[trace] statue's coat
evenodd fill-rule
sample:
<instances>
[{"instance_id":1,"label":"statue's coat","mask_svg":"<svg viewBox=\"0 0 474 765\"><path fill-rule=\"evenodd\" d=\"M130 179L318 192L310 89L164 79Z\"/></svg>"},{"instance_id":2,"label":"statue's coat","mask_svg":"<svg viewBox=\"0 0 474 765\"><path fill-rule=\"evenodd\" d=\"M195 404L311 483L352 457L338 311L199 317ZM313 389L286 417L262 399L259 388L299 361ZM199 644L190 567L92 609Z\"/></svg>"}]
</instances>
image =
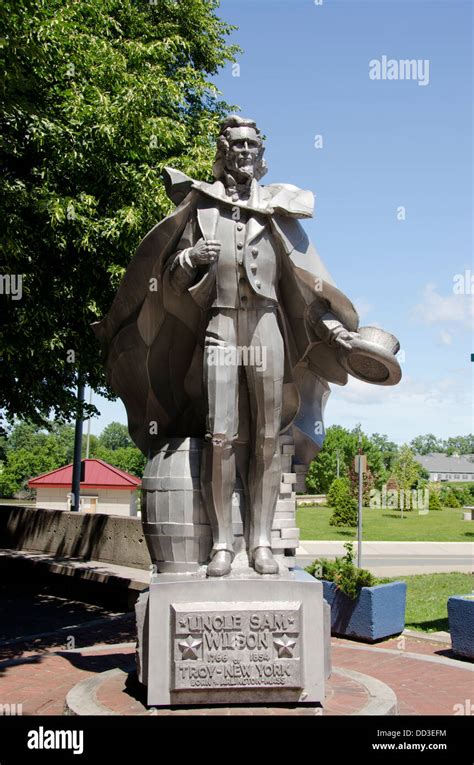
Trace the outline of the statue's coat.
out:
<instances>
[{"instance_id":1,"label":"statue's coat","mask_svg":"<svg viewBox=\"0 0 474 765\"><path fill-rule=\"evenodd\" d=\"M130 263L107 316L93 327L105 353L108 384L123 400L127 410L130 435L146 456L162 436L204 436L205 406L202 384L202 346L206 320L205 306L215 278L212 264L199 283L178 296L169 283L169 265L189 217L196 212L204 238L212 238L214 222L220 205L239 206L226 195L223 183L195 182L171 168L167 174L167 188L170 198L179 204L173 212L154 227L143 239ZM249 238L257 233L258 219L262 214L268 217L271 233L279 249L283 266L279 287L279 317L286 350L282 430L293 427L297 459L307 464L321 447L324 437L323 410L330 391L328 381L346 385L347 373L338 361L338 349L321 341L313 326L329 310L350 332L358 329L358 316L352 303L336 287L298 220L312 215L313 198L311 193L286 184L262 186L253 181L253 194L245 208L258 214Z\"/></svg>"}]
</instances>

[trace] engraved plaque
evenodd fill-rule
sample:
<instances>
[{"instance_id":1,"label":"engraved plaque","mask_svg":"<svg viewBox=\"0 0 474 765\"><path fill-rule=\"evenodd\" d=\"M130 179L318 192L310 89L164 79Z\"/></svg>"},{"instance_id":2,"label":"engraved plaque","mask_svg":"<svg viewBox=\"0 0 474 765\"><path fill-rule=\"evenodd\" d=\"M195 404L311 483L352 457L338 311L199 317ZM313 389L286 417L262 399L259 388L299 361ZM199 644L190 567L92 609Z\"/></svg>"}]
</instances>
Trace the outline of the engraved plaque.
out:
<instances>
[{"instance_id":1,"label":"engraved plaque","mask_svg":"<svg viewBox=\"0 0 474 765\"><path fill-rule=\"evenodd\" d=\"M208 688L302 688L301 653L301 602L273 602L266 604L262 602L220 603L184 603L171 605L172 656L171 690L202 690Z\"/></svg>"}]
</instances>

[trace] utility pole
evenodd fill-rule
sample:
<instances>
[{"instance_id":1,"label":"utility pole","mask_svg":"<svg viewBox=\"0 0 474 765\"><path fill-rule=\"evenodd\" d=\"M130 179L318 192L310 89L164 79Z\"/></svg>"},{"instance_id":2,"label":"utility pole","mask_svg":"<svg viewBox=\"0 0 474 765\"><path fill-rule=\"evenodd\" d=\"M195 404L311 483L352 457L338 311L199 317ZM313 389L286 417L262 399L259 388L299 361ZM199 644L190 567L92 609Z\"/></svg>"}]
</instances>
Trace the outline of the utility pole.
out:
<instances>
[{"instance_id":1,"label":"utility pole","mask_svg":"<svg viewBox=\"0 0 474 765\"><path fill-rule=\"evenodd\" d=\"M359 442L358 455L358 531L357 535L358 541L358 549L357 564L360 569L362 566L362 509L363 487L363 467L362 444L362 436L359 431L358 444Z\"/></svg>"},{"instance_id":2,"label":"utility pole","mask_svg":"<svg viewBox=\"0 0 474 765\"><path fill-rule=\"evenodd\" d=\"M71 510L75 511L79 511L80 507L80 493L81 471L82 465L81 458L82 446L83 424L83 420L80 414L76 418L75 428L74 451L73 471L72 480L72 495ZM78 375L77 398L79 406L83 406L84 396L85 389L84 384L80 375Z\"/></svg>"}]
</instances>

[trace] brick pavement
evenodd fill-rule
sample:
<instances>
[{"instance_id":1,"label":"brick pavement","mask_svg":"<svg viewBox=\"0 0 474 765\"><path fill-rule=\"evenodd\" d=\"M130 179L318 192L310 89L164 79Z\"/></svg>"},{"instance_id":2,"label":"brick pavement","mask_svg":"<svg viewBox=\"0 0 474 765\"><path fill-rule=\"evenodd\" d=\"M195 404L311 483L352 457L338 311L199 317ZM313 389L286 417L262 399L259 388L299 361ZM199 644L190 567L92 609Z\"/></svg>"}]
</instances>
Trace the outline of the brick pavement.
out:
<instances>
[{"instance_id":1,"label":"brick pavement","mask_svg":"<svg viewBox=\"0 0 474 765\"><path fill-rule=\"evenodd\" d=\"M458 704L463 704L470 699L474 699L474 667L471 662L459 660L447 646L411 637L402 636L381 642L372 647L342 639L332 639L332 659L335 666L354 670L367 674L388 684L397 696L400 715L453 715ZM441 664L437 659L445 660Z\"/></svg>"},{"instance_id":2,"label":"brick pavement","mask_svg":"<svg viewBox=\"0 0 474 765\"><path fill-rule=\"evenodd\" d=\"M25 715L50 715L63 713L66 694L77 683L100 672L117 667L125 668L133 658L134 621L132 613L118 619L110 619L100 624L86 624L75 628L76 651L67 651L64 646L64 633L60 632L0 649L0 703L21 704ZM474 678L472 663L455 661L446 646L403 636L371 646L337 638L332 638L332 657L334 666L357 671L387 683L397 695L400 714L415 715L452 715L456 704L463 704L469 699L474 699ZM346 683L348 711L356 708L360 692ZM120 707L123 702L114 701L118 706L116 711L128 714L137 713L137 708L131 699L128 708ZM333 675L333 680L344 692L344 681Z\"/></svg>"}]
</instances>

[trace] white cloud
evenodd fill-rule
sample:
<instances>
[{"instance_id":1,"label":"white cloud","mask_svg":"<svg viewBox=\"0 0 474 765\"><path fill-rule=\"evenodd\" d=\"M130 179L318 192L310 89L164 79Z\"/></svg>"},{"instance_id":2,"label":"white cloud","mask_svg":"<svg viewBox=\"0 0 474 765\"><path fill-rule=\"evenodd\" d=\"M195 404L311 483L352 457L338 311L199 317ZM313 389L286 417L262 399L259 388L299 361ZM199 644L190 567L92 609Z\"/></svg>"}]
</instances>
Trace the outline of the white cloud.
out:
<instances>
[{"instance_id":1,"label":"white cloud","mask_svg":"<svg viewBox=\"0 0 474 765\"><path fill-rule=\"evenodd\" d=\"M430 325L441 322L455 322L471 329L474 315L474 303L472 294L457 294L453 293L446 296L439 294L434 284L428 282L423 291L422 301L413 308L413 316L424 323Z\"/></svg>"},{"instance_id":2,"label":"white cloud","mask_svg":"<svg viewBox=\"0 0 474 765\"><path fill-rule=\"evenodd\" d=\"M352 429L359 421L364 432L374 432L385 433L392 439L400 443L410 441L415 435L431 432L443 438L472 431L472 403L470 391L470 368L453 369L449 374L435 380L427 381L416 379L405 374L400 383L393 387L371 385L350 377L347 386L331 386L332 392L327 405L325 417L326 425L338 424Z\"/></svg>"},{"instance_id":3,"label":"white cloud","mask_svg":"<svg viewBox=\"0 0 474 765\"><path fill-rule=\"evenodd\" d=\"M443 329L440 333L439 338L439 343L442 345L451 345L453 339L452 335L448 332L444 330Z\"/></svg>"}]
</instances>

